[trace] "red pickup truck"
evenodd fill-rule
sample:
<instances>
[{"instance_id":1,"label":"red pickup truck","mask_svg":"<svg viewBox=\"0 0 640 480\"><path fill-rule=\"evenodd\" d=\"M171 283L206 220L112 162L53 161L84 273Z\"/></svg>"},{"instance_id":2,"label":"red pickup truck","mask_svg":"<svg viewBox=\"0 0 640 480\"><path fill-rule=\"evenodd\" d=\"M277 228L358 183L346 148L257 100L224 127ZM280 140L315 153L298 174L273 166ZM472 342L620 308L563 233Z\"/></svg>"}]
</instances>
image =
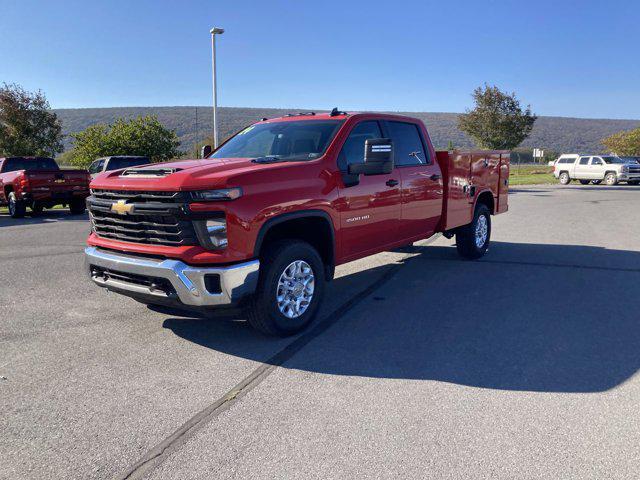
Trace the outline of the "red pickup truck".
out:
<instances>
[{"instance_id":1,"label":"red pickup truck","mask_svg":"<svg viewBox=\"0 0 640 480\"><path fill-rule=\"evenodd\" d=\"M93 227L85 253L90 277L98 285L148 304L163 304L202 310L233 305L247 306L247 318L254 327L270 335L289 335L304 329L314 318L336 265L415 242L441 232L448 237L456 236L457 251L465 258L478 259L488 250L492 215L507 211L509 155L506 151L435 152L422 121L404 116L370 113L349 114L335 110L328 114L307 113L260 121L242 130L202 160L187 160L107 172L93 181L87 202Z\"/></svg>"},{"instance_id":2,"label":"red pickup truck","mask_svg":"<svg viewBox=\"0 0 640 480\"><path fill-rule=\"evenodd\" d=\"M20 218L25 216L27 206L36 214L42 212L43 208L51 208L56 205L69 205L72 214L82 214L85 210L85 201L89 194L89 185L91 178L87 171L70 169L61 170L54 159L46 157L8 157L0 159L0 205L8 205L10 215L14 218Z\"/></svg>"}]
</instances>

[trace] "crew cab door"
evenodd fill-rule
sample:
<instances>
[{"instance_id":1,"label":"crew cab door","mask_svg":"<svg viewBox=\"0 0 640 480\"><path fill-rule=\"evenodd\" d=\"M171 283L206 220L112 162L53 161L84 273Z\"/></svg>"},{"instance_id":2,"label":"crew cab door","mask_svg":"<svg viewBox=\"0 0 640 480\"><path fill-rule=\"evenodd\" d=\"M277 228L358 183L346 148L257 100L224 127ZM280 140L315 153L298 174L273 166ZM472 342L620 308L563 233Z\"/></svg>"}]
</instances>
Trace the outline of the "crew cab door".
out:
<instances>
[{"instance_id":1,"label":"crew cab door","mask_svg":"<svg viewBox=\"0 0 640 480\"><path fill-rule=\"evenodd\" d=\"M604 175L605 173L606 167L603 160L599 157L591 157L590 168L590 179L604 179Z\"/></svg>"},{"instance_id":2,"label":"crew cab door","mask_svg":"<svg viewBox=\"0 0 640 480\"><path fill-rule=\"evenodd\" d=\"M357 183L349 186L346 182L340 189L340 197L336 204L340 217L341 239L341 255L345 261L382 250L398 240L398 228L400 221L400 179L398 171L395 167L391 174L371 175L360 175ZM379 122L374 120L364 120L354 126L345 141L338 157L338 167L342 174L343 178L347 178L347 166L352 163L362 163L364 159L365 143L366 139L383 138Z\"/></svg>"},{"instance_id":3,"label":"crew cab door","mask_svg":"<svg viewBox=\"0 0 640 480\"><path fill-rule=\"evenodd\" d=\"M573 174L575 178L580 179L590 179L594 178L592 175L592 169L589 164L590 156L583 156L579 158L575 164L574 174Z\"/></svg>"},{"instance_id":4,"label":"crew cab door","mask_svg":"<svg viewBox=\"0 0 640 480\"><path fill-rule=\"evenodd\" d=\"M442 214L443 190L443 184L442 173L438 164L432 156L425 138L419 125L411 122L391 121L384 121L383 126L385 130L384 134L393 140L395 165L400 174L401 182L401 197L400 234L403 239L409 239L417 237L425 238L434 233Z\"/></svg>"}]
</instances>

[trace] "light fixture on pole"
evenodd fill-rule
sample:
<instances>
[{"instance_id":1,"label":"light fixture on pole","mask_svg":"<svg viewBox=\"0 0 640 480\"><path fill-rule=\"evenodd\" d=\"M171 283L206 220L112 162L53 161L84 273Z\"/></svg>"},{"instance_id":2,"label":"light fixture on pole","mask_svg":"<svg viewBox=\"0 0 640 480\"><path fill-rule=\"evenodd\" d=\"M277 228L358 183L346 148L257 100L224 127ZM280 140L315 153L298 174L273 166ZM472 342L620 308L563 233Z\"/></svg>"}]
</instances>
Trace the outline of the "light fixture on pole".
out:
<instances>
[{"instance_id":1,"label":"light fixture on pole","mask_svg":"<svg viewBox=\"0 0 640 480\"><path fill-rule=\"evenodd\" d=\"M210 31L211 36L212 58L212 73L213 95L213 119L214 149L216 149L218 145L217 111L217 98L216 75L216 59L215 36L219 35L224 33L224 29L214 27Z\"/></svg>"}]
</instances>

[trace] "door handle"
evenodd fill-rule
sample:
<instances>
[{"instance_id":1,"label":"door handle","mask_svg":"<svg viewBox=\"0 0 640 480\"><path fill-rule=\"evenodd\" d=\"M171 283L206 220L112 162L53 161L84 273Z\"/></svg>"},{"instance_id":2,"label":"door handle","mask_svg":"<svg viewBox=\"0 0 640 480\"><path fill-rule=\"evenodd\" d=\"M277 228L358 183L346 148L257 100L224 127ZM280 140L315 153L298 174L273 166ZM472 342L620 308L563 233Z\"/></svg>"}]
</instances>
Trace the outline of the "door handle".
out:
<instances>
[{"instance_id":1,"label":"door handle","mask_svg":"<svg viewBox=\"0 0 640 480\"><path fill-rule=\"evenodd\" d=\"M394 187L398 185L399 183L398 181L394 179L391 179L386 182L386 185L390 187Z\"/></svg>"},{"instance_id":2,"label":"door handle","mask_svg":"<svg viewBox=\"0 0 640 480\"><path fill-rule=\"evenodd\" d=\"M440 180L442 178L440 174L433 174L428 178L433 181Z\"/></svg>"}]
</instances>

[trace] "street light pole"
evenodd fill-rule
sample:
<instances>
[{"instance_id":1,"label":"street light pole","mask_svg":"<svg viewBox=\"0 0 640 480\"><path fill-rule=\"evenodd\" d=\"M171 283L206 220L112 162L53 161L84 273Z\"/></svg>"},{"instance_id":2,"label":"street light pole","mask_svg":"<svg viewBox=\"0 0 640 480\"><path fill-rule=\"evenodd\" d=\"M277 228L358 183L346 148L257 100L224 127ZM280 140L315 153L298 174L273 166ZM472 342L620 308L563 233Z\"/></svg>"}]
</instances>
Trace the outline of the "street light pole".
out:
<instances>
[{"instance_id":1,"label":"street light pole","mask_svg":"<svg viewBox=\"0 0 640 480\"><path fill-rule=\"evenodd\" d=\"M218 145L217 111L217 99L216 76L216 59L215 36L218 34L224 34L224 29L214 27L210 31L211 37L212 59L212 74L213 96L213 123L214 145L214 149L216 149Z\"/></svg>"}]
</instances>

